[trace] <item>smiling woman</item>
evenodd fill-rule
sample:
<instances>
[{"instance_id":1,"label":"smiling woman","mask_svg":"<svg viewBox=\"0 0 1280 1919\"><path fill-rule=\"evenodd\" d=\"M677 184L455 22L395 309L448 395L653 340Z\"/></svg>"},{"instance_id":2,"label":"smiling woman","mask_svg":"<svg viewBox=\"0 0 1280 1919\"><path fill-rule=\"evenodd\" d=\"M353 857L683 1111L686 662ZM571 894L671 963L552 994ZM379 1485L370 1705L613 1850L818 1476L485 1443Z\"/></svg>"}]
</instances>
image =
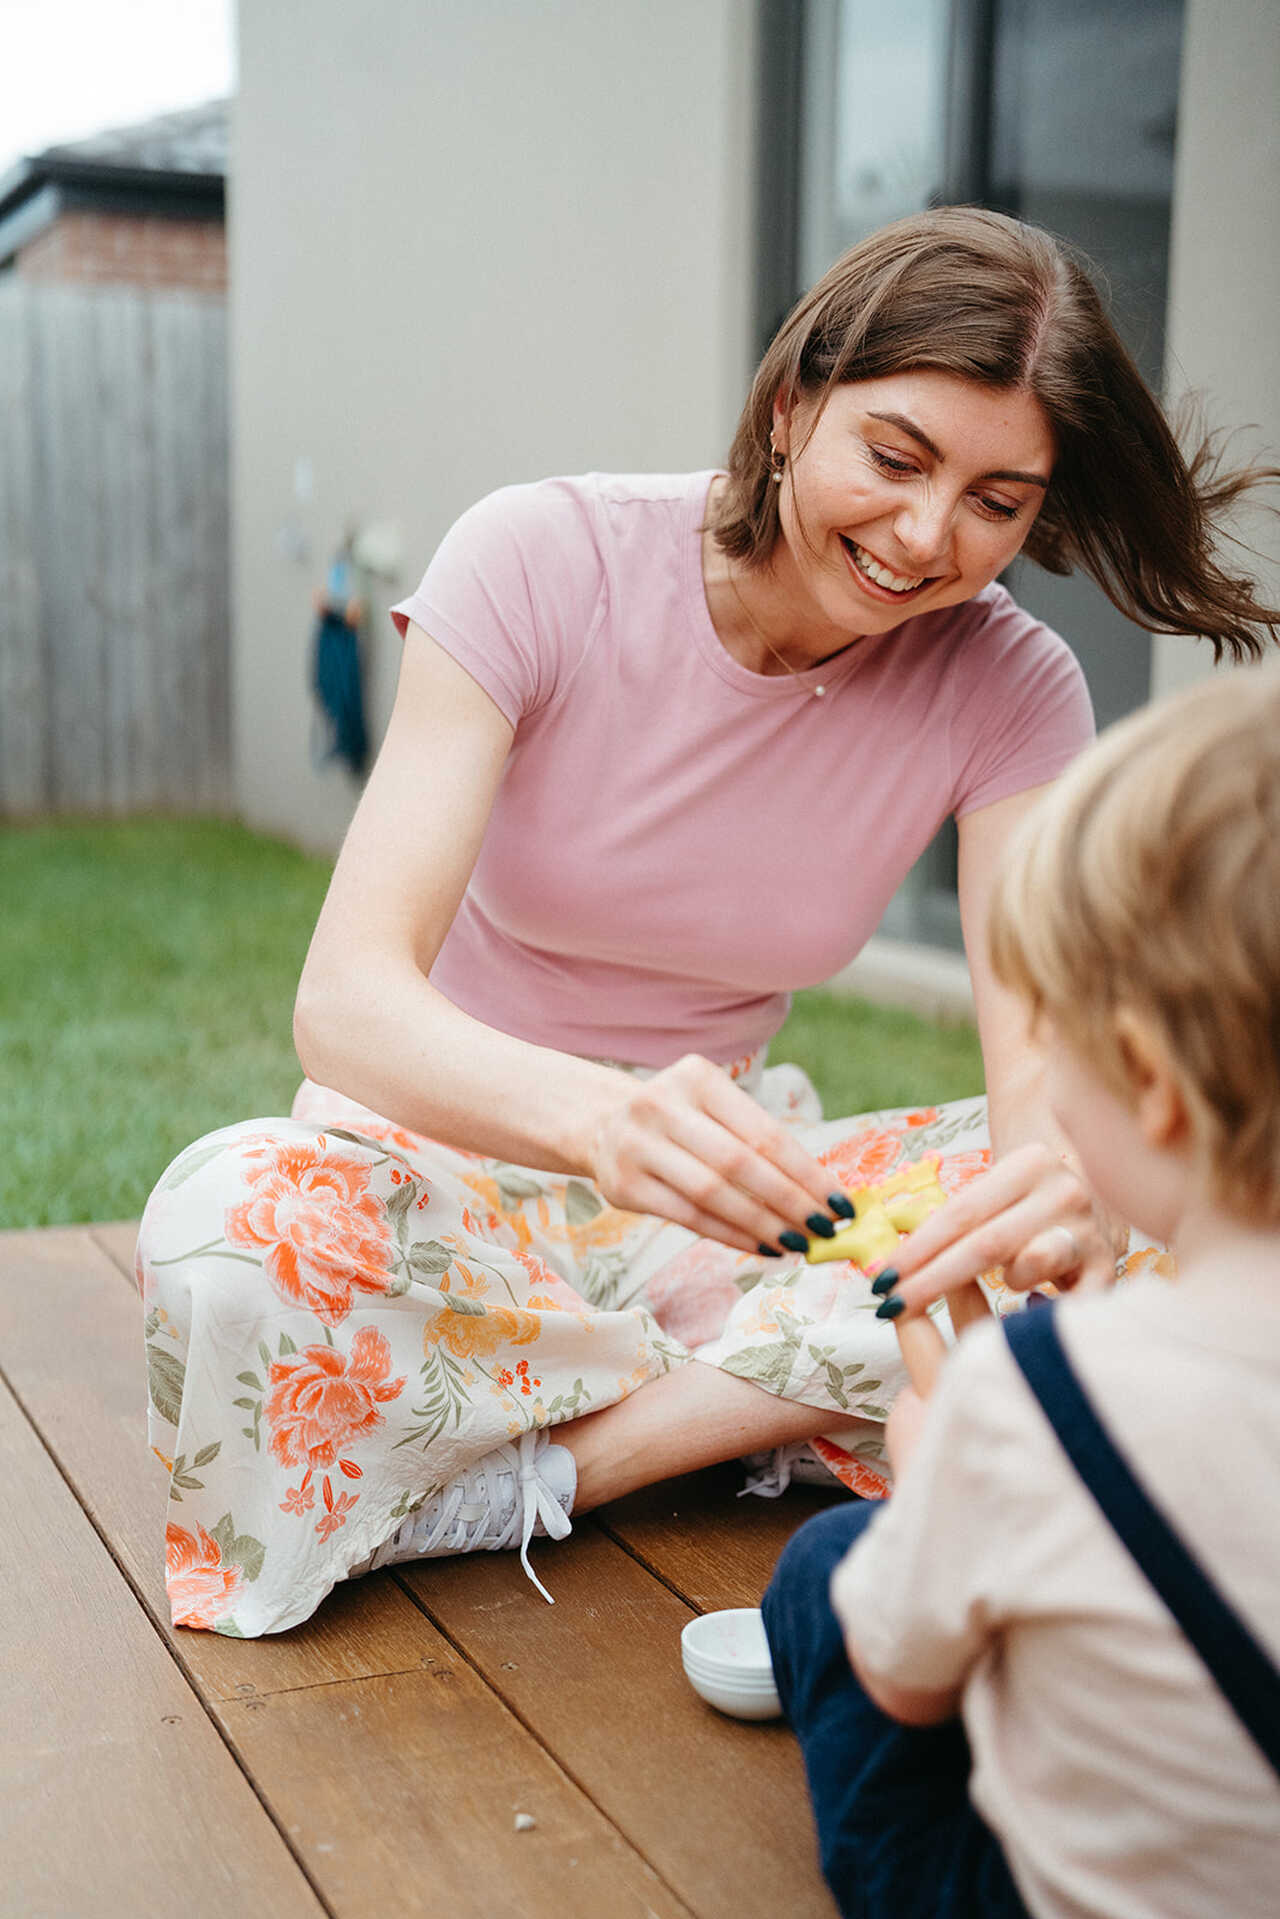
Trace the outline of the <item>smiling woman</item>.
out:
<instances>
[{"instance_id":1,"label":"smiling woman","mask_svg":"<svg viewBox=\"0 0 1280 1919\"><path fill-rule=\"evenodd\" d=\"M1249 482L1185 460L1083 275L1047 237L994 214L952 208L899 223L852 252L799 306L764 359L724 473L565 477L501 489L463 515L394 617L406 644L394 713L319 919L298 994L294 1030L307 1077L291 1116L230 1127L179 1158L152 1196L138 1250L158 1379L151 1438L161 1458L203 1459L201 1487L183 1491L188 1521L250 1555L217 1620L173 1590L176 1618L246 1634L282 1629L308 1616L336 1580L394 1559L518 1545L640 1485L741 1454L777 1453L755 1478L776 1491L811 1440L847 1486L885 1491L880 1433L903 1374L893 1329L876 1317L870 1270L795 1259L850 1211L842 1185L938 1154L939 1178L1011 1294L1042 1281L1103 1283L1126 1237L1062 1156L1019 1005L991 975L983 935L988 897L1011 830L1092 733L1088 696L1071 652L994 582L1015 552L1088 568L1138 618L1248 653L1277 616L1211 559L1212 516ZM905 872L948 816L959 821L960 893L990 1100L828 1121L799 1069L764 1065L793 988L829 979L869 938ZM328 1400L367 1373L374 1332L385 1403L364 1411L332 1473L323 1432L298 1484L261 1428L290 1394ZM943 1207L927 1227L936 1265L903 1240L898 1261L923 1293L950 1284L956 1213Z\"/></svg>"}]
</instances>

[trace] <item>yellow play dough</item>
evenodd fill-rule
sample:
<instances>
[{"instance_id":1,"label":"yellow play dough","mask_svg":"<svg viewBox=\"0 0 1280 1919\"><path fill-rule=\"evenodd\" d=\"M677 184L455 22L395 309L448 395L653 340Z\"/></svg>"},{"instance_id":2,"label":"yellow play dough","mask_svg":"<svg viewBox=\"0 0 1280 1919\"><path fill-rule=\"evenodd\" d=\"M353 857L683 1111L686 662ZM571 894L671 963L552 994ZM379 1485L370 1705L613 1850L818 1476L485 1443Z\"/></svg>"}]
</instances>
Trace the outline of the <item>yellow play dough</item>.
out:
<instances>
[{"instance_id":1,"label":"yellow play dough","mask_svg":"<svg viewBox=\"0 0 1280 1919\"><path fill-rule=\"evenodd\" d=\"M890 1260L901 1236L911 1231L947 1200L938 1178L939 1155L928 1155L871 1186L859 1187L849 1194L856 1217L828 1240L811 1236L805 1256L809 1264L846 1259L862 1267Z\"/></svg>"}]
</instances>

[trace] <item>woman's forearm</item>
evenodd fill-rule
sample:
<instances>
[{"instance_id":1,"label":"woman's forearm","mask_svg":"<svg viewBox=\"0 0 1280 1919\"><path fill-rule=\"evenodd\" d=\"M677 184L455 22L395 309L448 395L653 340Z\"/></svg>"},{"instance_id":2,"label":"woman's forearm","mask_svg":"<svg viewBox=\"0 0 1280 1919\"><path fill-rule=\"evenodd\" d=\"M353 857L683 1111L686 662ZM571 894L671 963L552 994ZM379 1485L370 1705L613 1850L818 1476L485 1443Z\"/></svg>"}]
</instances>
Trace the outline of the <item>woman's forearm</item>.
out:
<instances>
[{"instance_id":1,"label":"woman's forearm","mask_svg":"<svg viewBox=\"0 0 1280 1919\"><path fill-rule=\"evenodd\" d=\"M385 962L362 965L357 976L329 982L305 973L294 1012L294 1037L301 1065L310 1078L341 1092L415 1132L488 1156L565 1173L591 1173L591 1141L602 1117L627 1096L632 1082L617 1070L515 1039L471 1018L439 993L421 973Z\"/></svg>"}]
</instances>

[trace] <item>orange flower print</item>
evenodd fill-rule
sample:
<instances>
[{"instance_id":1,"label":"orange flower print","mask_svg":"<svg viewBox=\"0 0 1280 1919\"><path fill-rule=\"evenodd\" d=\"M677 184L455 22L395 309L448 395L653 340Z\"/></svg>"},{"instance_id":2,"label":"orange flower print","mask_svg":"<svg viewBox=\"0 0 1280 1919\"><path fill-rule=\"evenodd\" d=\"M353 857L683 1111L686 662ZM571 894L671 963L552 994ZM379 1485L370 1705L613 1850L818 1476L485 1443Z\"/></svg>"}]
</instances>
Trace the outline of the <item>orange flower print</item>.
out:
<instances>
[{"instance_id":1,"label":"orange flower print","mask_svg":"<svg viewBox=\"0 0 1280 1919\"><path fill-rule=\"evenodd\" d=\"M992 1163L992 1153L988 1147L950 1155L942 1154L938 1176L940 1185L949 1196L961 1190L988 1169Z\"/></svg>"},{"instance_id":2,"label":"orange flower print","mask_svg":"<svg viewBox=\"0 0 1280 1919\"><path fill-rule=\"evenodd\" d=\"M396 1125L389 1121L368 1117L350 1125L350 1129L363 1137L369 1137L405 1153L420 1151L426 1142L424 1138Z\"/></svg>"},{"instance_id":3,"label":"orange flower print","mask_svg":"<svg viewBox=\"0 0 1280 1919\"><path fill-rule=\"evenodd\" d=\"M245 1202L228 1210L224 1224L225 1237L232 1244L261 1252L267 1277L285 1300L306 1307L328 1326L338 1326L351 1311L353 1288L366 1293L386 1293L390 1284L391 1234L382 1202L369 1191L369 1168L357 1158L305 1144L288 1144L249 1156L251 1195Z\"/></svg>"},{"instance_id":4,"label":"orange flower print","mask_svg":"<svg viewBox=\"0 0 1280 1919\"><path fill-rule=\"evenodd\" d=\"M481 1358L494 1354L500 1347L525 1345L537 1340L542 1330L540 1317L536 1312L506 1307L485 1307L479 1312L460 1312L448 1308L435 1314L424 1326L423 1339L424 1351L429 1353L434 1345L444 1346L458 1359Z\"/></svg>"},{"instance_id":5,"label":"orange flower print","mask_svg":"<svg viewBox=\"0 0 1280 1919\"><path fill-rule=\"evenodd\" d=\"M851 1491L863 1498L880 1500L889 1497L890 1487L887 1475L869 1463L831 1442L819 1437L809 1442L815 1452L837 1479Z\"/></svg>"},{"instance_id":6,"label":"orange flower print","mask_svg":"<svg viewBox=\"0 0 1280 1919\"><path fill-rule=\"evenodd\" d=\"M865 1132L839 1142L819 1154L820 1163L830 1168L844 1187L851 1189L861 1185L872 1185L889 1173L901 1157L903 1145L902 1135L896 1130Z\"/></svg>"},{"instance_id":7,"label":"orange flower print","mask_svg":"<svg viewBox=\"0 0 1280 1919\"><path fill-rule=\"evenodd\" d=\"M353 1338L349 1358L326 1344L312 1345L274 1361L270 1366L264 1414L270 1433L270 1452L281 1465L327 1469L350 1444L373 1433L385 1421L379 1405L395 1399L405 1387L405 1375L388 1381L392 1357L387 1339L373 1328L361 1328Z\"/></svg>"},{"instance_id":8,"label":"orange flower print","mask_svg":"<svg viewBox=\"0 0 1280 1919\"><path fill-rule=\"evenodd\" d=\"M1168 1251L1155 1246L1146 1246L1126 1255L1117 1268L1117 1276L1126 1280L1143 1271L1150 1271L1167 1280L1177 1279L1177 1266L1174 1256Z\"/></svg>"},{"instance_id":9,"label":"orange flower print","mask_svg":"<svg viewBox=\"0 0 1280 1919\"><path fill-rule=\"evenodd\" d=\"M906 1116L906 1124L909 1129L916 1129L934 1123L939 1119L940 1115L937 1107L913 1111Z\"/></svg>"},{"instance_id":10,"label":"orange flower print","mask_svg":"<svg viewBox=\"0 0 1280 1919\"><path fill-rule=\"evenodd\" d=\"M326 1510L316 1524L315 1531L322 1542L326 1541L346 1523L347 1516L357 1502L359 1496L341 1491L334 1495L327 1475L322 1485Z\"/></svg>"},{"instance_id":11,"label":"orange flower print","mask_svg":"<svg viewBox=\"0 0 1280 1919\"><path fill-rule=\"evenodd\" d=\"M223 1566L219 1544L198 1524L194 1534L170 1522L166 1531L166 1582L174 1624L210 1630L231 1612L242 1582L241 1567L234 1565Z\"/></svg>"}]
</instances>

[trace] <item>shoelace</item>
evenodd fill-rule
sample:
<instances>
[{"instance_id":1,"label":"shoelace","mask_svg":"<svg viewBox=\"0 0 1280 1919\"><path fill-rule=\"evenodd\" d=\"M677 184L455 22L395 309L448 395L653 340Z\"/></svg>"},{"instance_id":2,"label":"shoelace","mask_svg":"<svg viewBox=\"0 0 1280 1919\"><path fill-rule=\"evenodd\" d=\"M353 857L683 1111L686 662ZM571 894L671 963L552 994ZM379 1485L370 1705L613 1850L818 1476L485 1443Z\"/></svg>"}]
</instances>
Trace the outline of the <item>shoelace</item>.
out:
<instances>
[{"instance_id":1,"label":"shoelace","mask_svg":"<svg viewBox=\"0 0 1280 1919\"><path fill-rule=\"evenodd\" d=\"M556 1603L532 1569L527 1552L538 1520L547 1536L560 1540L572 1531L570 1518L539 1475L536 1462L540 1433L530 1429L515 1442L502 1445L470 1469L460 1474L421 1512L409 1516L404 1525L373 1554L369 1569L415 1556L425 1558L441 1550L459 1554L483 1545L498 1549L510 1548L519 1538L521 1564L528 1577L548 1603ZM504 1493L502 1480L511 1480L512 1491Z\"/></svg>"}]
</instances>

